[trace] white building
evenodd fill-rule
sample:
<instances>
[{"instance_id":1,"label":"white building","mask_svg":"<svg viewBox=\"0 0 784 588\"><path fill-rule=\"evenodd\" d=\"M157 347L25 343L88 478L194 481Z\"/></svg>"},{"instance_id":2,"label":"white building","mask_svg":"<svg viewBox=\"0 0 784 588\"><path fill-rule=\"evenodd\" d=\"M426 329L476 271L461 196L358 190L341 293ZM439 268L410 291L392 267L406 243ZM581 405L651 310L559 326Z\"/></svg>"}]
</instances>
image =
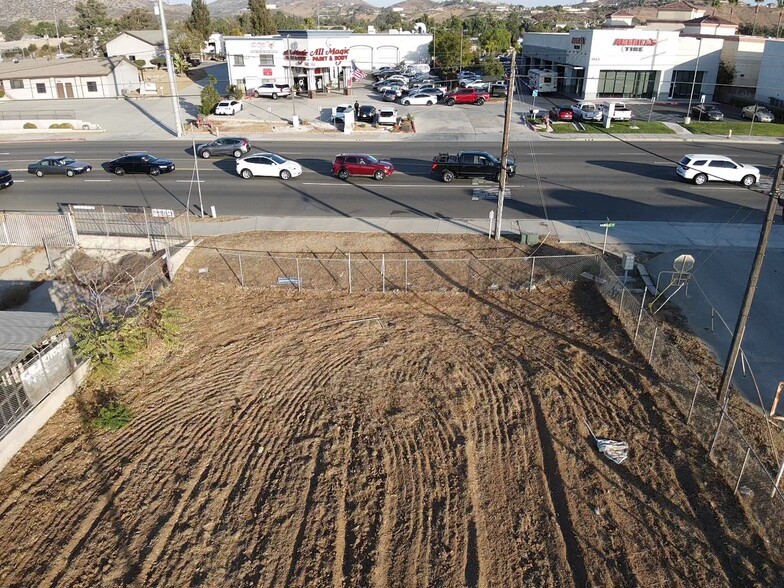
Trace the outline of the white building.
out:
<instances>
[{"instance_id":1,"label":"white building","mask_svg":"<svg viewBox=\"0 0 784 588\"><path fill-rule=\"evenodd\" d=\"M90 59L24 60L18 63L0 63L0 83L3 87L8 98L22 100L119 97L130 91L139 90L140 84L139 70L135 65L124 58L94 58Z\"/></svg>"},{"instance_id":2,"label":"white building","mask_svg":"<svg viewBox=\"0 0 784 588\"><path fill-rule=\"evenodd\" d=\"M341 30L294 30L280 31L278 35L263 36L225 37L224 41L228 68L228 78L232 84L242 84L247 88L252 88L264 83L288 83L312 97L315 93L340 88L348 93L352 78L352 63L367 73L373 68L405 62L412 63L428 63L430 59L429 45L432 40L432 34L419 34L407 32L389 33L357 33Z\"/></svg>"},{"instance_id":3,"label":"white building","mask_svg":"<svg viewBox=\"0 0 784 588\"><path fill-rule=\"evenodd\" d=\"M760 103L775 107L784 107L784 40L768 39L765 43L756 91L755 99Z\"/></svg>"},{"instance_id":4,"label":"white building","mask_svg":"<svg viewBox=\"0 0 784 588\"><path fill-rule=\"evenodd\" d=\"M144 60L148 66L152 59L163 56L164 46L162 32L161 30L138 30L124 32L106 43L106 53L108 57L124 57L131 61Z\"/></svg>"}]
</instances>

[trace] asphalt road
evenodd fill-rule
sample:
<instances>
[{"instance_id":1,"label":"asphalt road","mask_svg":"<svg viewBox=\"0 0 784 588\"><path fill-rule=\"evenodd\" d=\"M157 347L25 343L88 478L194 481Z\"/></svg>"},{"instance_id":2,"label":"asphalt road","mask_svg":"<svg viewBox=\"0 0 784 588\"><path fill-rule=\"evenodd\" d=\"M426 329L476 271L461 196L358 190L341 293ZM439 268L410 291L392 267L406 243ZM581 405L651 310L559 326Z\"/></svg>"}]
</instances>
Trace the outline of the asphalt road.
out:
<instances>
[{"instance_id":1,"label":"asphalt road","mask_svg":"<svg viewBox=\"0 0 784 588\"><path fill-rule=\"evenodd\" d=\"M713 183L699 187L681 181L674 173L674 166L684 153L719 152L760 167L764 176L771 175L780 147L776 145L715 145L697 142L650 142L637 145L621 141L580 143L555 141L514 143L511 148L518 161L519 172L510 182L512 197L506 204L506 218L515 219L546 217L553 220L590 220L610 218L616 220L720 222L761 222L765 199L760 187L749 190L734 185ZM279 141L254 146L254 150L271 150L302 163L304 175L287 182L271 178L244 180L236 175L232 158L216 158L198 161L201 195L206 209L214 205L220 215L273 216L333 216L372 217L429 215L458 218L483 218L496 206L491 200L472 200L472 180L457 180L448 185L430 174L430 161L437 152L456 148L501 151L498 144L475 143L459 145L418 142L328 142ZM177 210L198 203L198 189L193 180L194 162L189 142L131 142L56 142L0 145L0 168L12 169L17 184L0 193L1 210L52 211L61 203L138 205ZM343 182L331 176L331 162L335 153L361 151L393 161L397 172L382 182L359 177ZM132 151L145 151L176 161L177 171L154 178L141 175L114 176L101 170L101 163ZM94 164L94 171L82 176L37 178L26 173L27 164L52 154L65 154Z\"/></svg>"}]
</instances>

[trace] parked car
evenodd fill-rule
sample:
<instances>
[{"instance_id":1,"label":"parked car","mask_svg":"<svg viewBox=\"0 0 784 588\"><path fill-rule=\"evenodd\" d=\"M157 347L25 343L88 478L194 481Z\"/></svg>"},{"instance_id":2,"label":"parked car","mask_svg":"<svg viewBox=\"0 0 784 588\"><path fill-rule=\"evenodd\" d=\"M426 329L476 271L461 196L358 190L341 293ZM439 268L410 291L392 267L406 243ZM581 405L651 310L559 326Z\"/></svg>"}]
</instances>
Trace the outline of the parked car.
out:
<instances>
[{"instance_id":1,"label":"parked car","mask_svg":"<svg viewBox=\"0 0 784 588\"><path fill-rule=\"evenodd\" d=\"M676 173L683 178L691 181L698 185L704 184L709 181L719 181L739 183L747 187L752 186L759 181L760 171L757 167L746 164L737 163L728 157L720 155L702 154L687 154L679 162L676 168Z\"/></svg>"},{"instance_id":2,"label":"parked car","mask_svg":"<svg viewBox=\"0 0 784 588\"><path fill-rule=\"evenodd\" d=\"M403 93L408 91L408 86L399 82L392 82L380 85L377 90L382 93L390 89L395 90L398 96L402 95Z\"/></svg>"},{"instance_id":3,"label":"parked car","mask_svg":"<svg viewBox=\"0 0 784 588\"><path fill-rule=\"evenodd\" d=\"M288 84L265 83L257 87L253 92L254 97L268 97L276 100L280 97L286 97L291 96L292 91Z\"/></svg>"},{"instance_id":4,"label":"parked car","mask_svg":"<svg viewBox=\"0 0 784 588\"><path fill-rule=\"evenodd\" d=\"M550 120L555 121L572 121L574 118L574 112L570 106L553 106L549 112L549 116Z\"/></svg>"},{"instance_id":5,"label":"parked car","mask_svg":"<svg viewBox=\"0 0 784 588\"><path fill-rule=\"evenodd\" d=\"M399 96L398 91L394 89L390 89L382 92L382 100L385 102L394 102Z\"/></svg>"},{"instance_id":6,"label":"parked car","mask_svg":"<svg viewBox=\"0 0 784 588\"><path fill-rule=\"evenodd\" d=\"M13 185L13 178L11 173L7 170L0 170L0 189L4 189Z\"/></svg>"},{"instance_id":7,"label":"parked car","mask_svg":"<svg viewBox=\"0 0 784 588\"><path fill-rule=\"evenodd\" d=\"M400 100L401 104L406 106L413 105L425 105L430 106L434 104L439 100L434 96L427 93L420 92L416 92L404 97Z\"/></svg>"},{"instance_id":8,"label":"parked car","mask_svg":"<svg viewBox=\"0 0 784 588\"><path fill-rule=\"evenodd\" d=\"M505 97L508 92L508 83L503 80L499 80L489 84L488 89L491 97L499 96L500 97Z\"/></svg>"},{"instance_id":9,"label":"parked car","mask_svg":"<svg viewBox=\"0 0 784 588\"><path fill-rule=\"evenodd\" d=\"M240 101L236 100L224 100L217 104L214 111L216 115L233 115L239 112L243 109L243 105Z\"/></svg>"},{"instance_id":10,"label":"parked car","mask_svg":"<svg viewBox=\"0 0 784 588\"><path fill-rule=\"evenodd\" d=\"M623 102L605 102L600 105L600 109L602 112L602 120L609 115L611 104L613 107L613 112L611 120L616 121L631 121L633 113Z\"/></svg>"},{"instance_id":11,"label":"parked car","mask_svg":"<svg viewBox=\"0 0 784 588\"><path fill-rule=\"evenodd\" d=\"M416 90L417 93L430 95L436 98L437 101L442 101L445 95L446 95L446 91L439 88L425 88Z\"/></svg>"},{"instance_id":12,"label":"parked car","mask_svg":"<svg viewBox=\"0 0 784 588\"><path fill-rule=\"evenodd\" d=\"M597 107L595 103L586 101L580 101L573 105L572 108L575 120L586 122L600 122L603 118L602 110Z\"/></svg>"},{"instance_id":13,"label":"parked car","mask_svg":"<svg viewBox=\"0 0 784 588\"><path fill-rule=\"evenodd\" d=\"M366 122L373 122L377 113L376 107L372 105L361 105L357 117L357 121Z\"/></svg>"},{"instance_id":14,"label":"parked car","mask_svg":"<svg viewBox=\"0 0 784 588\"><path fill-rule=\"evenodd\" d=\"M176 166L173 161L158 158L148 153L137 153L123 156L106 163L106 170L119 176L125 175L127 173L144 173L153 176L174 171Z\"/></svg>"},{"instance_id":15,"label":"parked car","mask_svg":"<svg viewBox=\"0 0 784 588\"><path fill-rule=\"evenodd\" d=\"M743 108L741 112L741 118L748 118L758 122L774 122L775 118L772 112L762 105L751 105Z\"/></svg>"},{"instance_id":16,"label":"parked car","mask_svg":"<svg viewBox=\"0 0 784 588\"><path fill-rule=\"evenodd\" d=\"M724 114L714 105L699 104L693 106L691 110L691 116L697 118L698 120L719 121L724 119Z\"/></svg>"},{"instance_id":17,"label":"parked car","mask_svg":"<svg viewBox=\"0 0 784 588\"><path fill-rule=\"evenodd\" d=\"M379 181L390 175L394 172L394 168L391 162L379 160L372 156L367 154L340 154L336 156L332 166L332 173L343 181L354 175L372 177Z\"/></svg>"},{"instance_id":18,"label":"parked car","mask_svg":"<svg viewBox=\"0 0 784 588\"><path fill-rule=\"evenodd\" d=\"M453 92L446 94L444 98L444 103L449 106L453 106L456 104L474 104L482 106L489 97L489 93L487 92L472 88L461 88Z\"/></svg>"},{"instance_id":19,"label":"parked car","mask_svg":"<svg viewBox=\"0 0 784 588\"><path fill-rule=\"evenodd\" d=\"M302 168L300 164L273 153L255 153L236 160L236 171L242 178L247 179L260 176L263 177L278 177L284 181L302 174Z\"/></svg>"},{"instance_id":20,"label":"parked car","mask_svg":"<svg viewBox=\"0 0 784 588\"><path fill-rule=\"evenodd\" d=\"M393 125L397 122L398 118L398 112L396 108L384 106L378 110L378 123L384 125Z\"/></svg>"},{"instance_id":21,"label":"parked car","mask_svg":"<svg viewBox=\"0 0 784 588\"><path fill-rule=\"evenodd\" d=\"M93 168L89 163L78 161L72 158L64 156L49 156L28 165L28 173L34 174L38 177L42 177L45 175L65 175L71 177L76 175L90 172Z\"/></svg>"},{"instance_id":22,"label":"parked car","mask_svg":"<svg viewBox=\"0 0 784 588\"><path fill-rule=\"evenodd\" d=\"M197 146L196 150L197 156L207 159L214 155L229 155L238 158L250 150L250 144L248 139L239 137L223 137L214 140L208 143Z\"/></svg>"},{"instance_id":23,"label":"parked car","mask_svg":"<svg viewBox=\"0 0 784 588\"><path fill-rule=\"evenodd\" d=\"M471 80L464 80L460 82L460 86L464 88L472 88L482 90L488 90L489 83L478 78Z\"/></svg>"},{"instance_id":24,"label":"parked car","mask_svg":"<svg viewBox=\"0 0 784 588\"><path fill-rule=\"evenodd\" d=\"M191 66L195 67L200 65L202 63L201 62L200 58L193 56L188 55L186 58L187 63Z\"/></svg>"}]
</instances>

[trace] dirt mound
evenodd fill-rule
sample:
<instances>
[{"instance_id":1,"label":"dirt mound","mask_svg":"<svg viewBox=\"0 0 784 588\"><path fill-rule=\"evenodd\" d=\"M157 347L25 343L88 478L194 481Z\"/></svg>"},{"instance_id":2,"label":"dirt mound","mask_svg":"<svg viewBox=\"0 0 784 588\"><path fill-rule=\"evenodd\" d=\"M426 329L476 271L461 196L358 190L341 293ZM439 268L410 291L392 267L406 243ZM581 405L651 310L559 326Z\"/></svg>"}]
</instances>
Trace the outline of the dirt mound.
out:
<instances>
[{"instance_id":1,"label":"dirt mound","mask_svg":"<svg viewBox=\"0 0 784 588\"><path fill-rule=\"evenodd\" d=\"M69 403L5 470L0 478L0 577L4 585L23 586L36 577L41 585L270 586L730 586L772 586L780 582L781 556L705 461L704 451L679 423L666 392L632 347L606 305L590 284L551 284L530 293L407 293L355 295L274 292L205 283L186 273L165 298L187 317L178 351L154 348L114 385L136 418L118 433L89 434L80 427L76 400ZM597 453L585 423L599 436L628 441L631 458L619 467Z\"/></svg>"}]
</instances>

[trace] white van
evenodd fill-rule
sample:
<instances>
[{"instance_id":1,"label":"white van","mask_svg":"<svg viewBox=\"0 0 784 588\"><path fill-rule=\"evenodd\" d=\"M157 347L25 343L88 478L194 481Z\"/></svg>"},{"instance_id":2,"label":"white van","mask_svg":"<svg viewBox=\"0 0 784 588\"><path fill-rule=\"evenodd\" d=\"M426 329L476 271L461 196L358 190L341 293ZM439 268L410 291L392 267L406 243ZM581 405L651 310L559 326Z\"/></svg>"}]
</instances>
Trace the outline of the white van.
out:
<instances>
[{"instance_id":1,"label":"white van","mask_svg":"<svg viewBox=\"0 0 784 588\"><path fill-rule=\"evenodd\" d=\"M407 65L405 69L407 73L414 74L429 74L431 69L429 65L421 63L417 63L415 64L411 64Z\"/></svg>"}]
</instances>

